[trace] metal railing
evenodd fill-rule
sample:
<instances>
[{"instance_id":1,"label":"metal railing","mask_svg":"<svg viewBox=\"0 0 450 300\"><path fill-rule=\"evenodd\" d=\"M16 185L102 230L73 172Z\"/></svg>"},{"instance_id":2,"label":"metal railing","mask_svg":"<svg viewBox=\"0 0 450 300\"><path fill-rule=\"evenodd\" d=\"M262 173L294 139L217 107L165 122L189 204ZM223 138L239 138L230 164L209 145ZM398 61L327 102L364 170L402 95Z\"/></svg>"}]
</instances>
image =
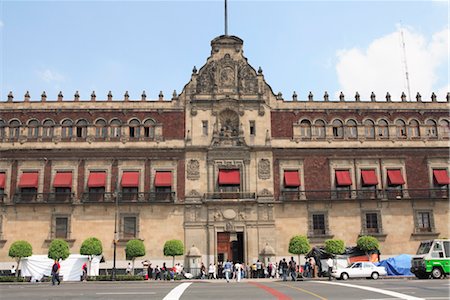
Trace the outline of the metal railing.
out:
<instances>
[{"instance_id":1,"label":"metal railing","mask_svg":"<svg viewBox=\"0 0 450 300\"><path fill-rule=\"evenodd\" d=\"M114 193L108 192L84 192L81 198L81 202L86 203L113 203L115 202Z\"/></svg>"},{"instance_id":2,"label":"metal railing","mask_svg":"<svg viewBox=\"0 0 450 300\"><path fill-rule=\"evenodd\" d=\"M418 199L432 199L434 200L449 199L449 189L430 188L432 189L389 189L385 190L377 189L342 190L316 190L294 191L281 191L279 199L281 201L298 201L321 200L368 200L372 199L385 200Z\"/></svg>"},{"instance_id":3,"label":"metal railing","mask_svg":"<svg viewBox=\"0 0 450 300\"><path fill-rule=\"evenodd\" d=\"M205 193L204 195L204 199L207 200L245 200L252 199L252 200L256 199L256 195L255 193L247 192L215 192L211 193Z\"/></svg>"},{"instance_id":4,"label":"metal railing","mask_svg":"<svg viewBox=\"0 0 450 300\"><path fill-rule=\"evenodd\" d=\"M74 193L70 192L71 193L15 193L13 197L13 202L16 203L71 203L74 199Z\"/></svg>"},{"instance_id":5,"label":"metal railing","mask_svg":"<svg viewBox=\"0 0 450 300\"><path fill-rule=\"evenodd\" d=\"M118 199L119 203L132 203L136 202L145 203L169 203L174 202L175 198L175 192L153 192L145 193L141 192L133 193L120 192L118 195Z\"/></svg>"}]
</instances>

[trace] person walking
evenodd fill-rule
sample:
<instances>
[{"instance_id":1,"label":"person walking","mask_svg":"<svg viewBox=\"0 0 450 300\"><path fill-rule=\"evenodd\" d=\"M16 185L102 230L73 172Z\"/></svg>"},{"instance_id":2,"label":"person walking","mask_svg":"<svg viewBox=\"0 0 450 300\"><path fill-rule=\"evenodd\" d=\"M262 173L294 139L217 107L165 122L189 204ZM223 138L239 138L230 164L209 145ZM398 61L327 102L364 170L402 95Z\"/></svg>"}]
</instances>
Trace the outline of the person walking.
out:
<instances>
[{"instance_id":1,"label":"person walking","mask_svg":"<svg viewBox=\"0 0 450 300\"><path fill-rule=\"evenodd\" d=\"M15 276L16 272L16 270L13 264L11 267L11 268L10 272L11 276Z\"/></svg>"},{"instance_id":2,"label":"person walking","mask_svg":"<svg viewBox=\"0 0 450 300\"><path fill-rule=\"evenodd\" d=\"M227 260L224 265L224 270L225 276L227 283L229 282L231 270L232 269L232 265L230 261L228 260Z\"/></svg>"},{"instance_id":3,"label":"person walking","mask_svg":"<svg viewBox=\"0 0 450 300\"><path fill-rule=\"evenodd\" d=\"M330 256L330 258L328 258L326 262L328 266L328 280L331 281L332 279L332 275L331 277L333 266L333 260Z\"/></svg>"},{"instance_id":4,"label":"person walking","mask_svg":"<svg viewBox=\"0 0 450 300\"><path fill-rule=\"evenodd\" d=\"M126 269L126 273L127 275L131 275L132 271L132 268L131 263L128 263L128 265Z\"/></svg>"},{"instance_id":5,"label":"person walking","mask_svg":"<svg viewBox=\"0 0 450 300\"><path fill-rule=\"evenodd\" d=\"M87 273L88 269L87 267L87 263L84 263L82 266L82 280L83 282L87 281Z\"/></svg>"},{"instance_id":6,"label":"person walking","mask_svg":"<svg viewBox=\"0 0 450 300\"><path fill-rule=\"evenodd\" d=\"M215 279L215 265L211 263L210 264L208 270L208 279Z\"/></svg>"},{"instance_id":7,"label":"person walking","mask_svg":"<svg viewBox=\"0 0 450 300\"><path fill-rule=\"evenodd\" d=\"M55 259L53 264L52 267L51 273L52 277L52 285L56 285L55 284L57 281L59 286L60 284L60 280L59 276L60 270L60 266L59 261Z\"/></svg>"},{"instance_id":8,"label":"person walking","mask_svg":"<svg viewBox=\"0 0 450 300\"><path fill-rule=\"evenodd\" d=\"M287 263L285 258L284 257L280 264L280 267L282 275L283 281L287 281L288 264L289 263Z\"/></svg>"},{"instance_id":9,"label":"person walking","mask_svg":"<svg viewBox=\"0 0 450 300\"><path fill-rule=\"evenodd\" d=\"M291 259L289 263L289 270L291 278L292 281L296 281L297 279L296 267L296 263L294 259L293 258L292 256Z\"/></svg>"},{"instance_id":10,"label":"person walking","mask_svg":"<svg viewBox=\"0 0 450 300\"><path fill-rule=\"evenodd\" d=\"M242 265L238 262L237 261L234 267L235 267L235 274L236 282L240 282L241 280L241 271Z\"/></svg>"}]
</instances>

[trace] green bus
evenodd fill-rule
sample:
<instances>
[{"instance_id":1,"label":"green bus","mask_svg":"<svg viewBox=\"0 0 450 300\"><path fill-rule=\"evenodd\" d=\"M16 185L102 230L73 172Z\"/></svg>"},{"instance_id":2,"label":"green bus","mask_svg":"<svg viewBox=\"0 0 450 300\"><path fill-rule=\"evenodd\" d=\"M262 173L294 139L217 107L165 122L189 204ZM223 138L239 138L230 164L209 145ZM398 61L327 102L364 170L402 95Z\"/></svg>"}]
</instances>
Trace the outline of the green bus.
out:
<instances>
[{"instance_id":1,"label":"green bus","mask_svg":"<svg viewBox=\"0 0 450 300\"><path fill-rule=\"evenodd\" d=\"M426 279L430 277L437 279L442 278L450 274L450 239L433 239L435 240L423 241L420 245L415 256L412 256L411 263L411 271L418 279Z\"/></svg>"}]
</instances>

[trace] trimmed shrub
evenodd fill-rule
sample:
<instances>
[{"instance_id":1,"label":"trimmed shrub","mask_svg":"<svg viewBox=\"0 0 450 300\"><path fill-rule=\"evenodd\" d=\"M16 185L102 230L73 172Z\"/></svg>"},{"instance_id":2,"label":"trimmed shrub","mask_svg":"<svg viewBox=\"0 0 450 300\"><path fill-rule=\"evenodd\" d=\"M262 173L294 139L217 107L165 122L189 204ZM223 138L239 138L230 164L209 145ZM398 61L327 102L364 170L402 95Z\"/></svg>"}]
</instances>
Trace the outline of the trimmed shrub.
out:
<instances>
[{"instance_id":1,"label":"trimmed shrub","mask_svg":"<svg viewBox=\"0 0 450 300\"><path fill-rule=\"evenodd\" d=\"M143 276L135 275L116 275L115 281L137 281L144 280L144 278ZM100 275L98 276L88 276L87 279L89 281L112 281L112 276L110 275Z\"/></svg>"},{"instance_id":2,"label":"trimmed shrub","mask_svg":"<svg viewBox=\"0 0 450 300\"><path fill-rule=\"evenodd\" d=\"M10 246L8 255L12 258L15 258L17 263L16 268L16 276L18 276L18 271L20 262L22 258L31 256L32 254L32 247L30 243L26 241L22 240L20 240L15 242Z\"/></svg>"},{"instance_id":3,"label":"trimmed shrub","mask_svg":"<svg viewBox=\"0 0 450 300\"><path fill-rule=\"evenodd\" d=\"M174 266L175 262L175 256L179 256L184 254L184 245L182 241L180 240L172 239L174 240L169 240L165 242L163 250L165 256L171 256L173 257L173 261L172 266Z\"/></svg>"},{"instance_id":4,"label":"trimmed shrub","mask_svg":"<svg viewBox=\"0 0 450 300\"><path fill-rule=\"evenodd\" d=\"M289 243L289 247L288 249L289 253L298 255L298 265L300 262L300 254L304 254L308 253L311 247L310 246L309 241L307 237L302 235L297 235L293 237L292 237Z\"/></svg>"},{"instance_id":5,"label":"trimmed shrub","mask_svg":"<svg viewBox=\"0 0 450 300\"><path fill-rule=\"evenodd\" d=\"M48 258L55 260L59 260L60 259L65 260L70 254L69 247L68 243L64 240L60 239L54 239L51 243L49 247L48 254Z\"/></svg>"},{"instance_id":6,"label":"trimmed shrub","mask_svg":"<svg viewBox=\"0 0 450 300\"><path fill-rule=\"evenodd\" d=\"M343 254L345 251L345 245L343 240L337 239L330 239L325 241L325 251L332 254Z\"/></svg>"},{"instance_id":7,"label":"trimmed shrub","mask_svg":"<svg viewBox=\"0 0 450 300\"><path fill-rule=\"evenodd\" d=\"M131 239L133 240L129 240L126 244L125 250L126 258L132 260L132 271L134 275L134 266L135 258L144 256L146 252L145 250L145 246L142 240L136 239Z\"/></svg>"},{"instance_id":8,"label":"trimmed shrub","mask_svg":"<svg viewBox=\"0 0 450 300\"><path fill-rule=\"evenodd\" d=\"M357 247L362 250L366 252L368 252L372 250L379 250L379 243L377 239L375 237L371 236L362 236L358 238L357 243Z\"/></svg>"}]
</instances>

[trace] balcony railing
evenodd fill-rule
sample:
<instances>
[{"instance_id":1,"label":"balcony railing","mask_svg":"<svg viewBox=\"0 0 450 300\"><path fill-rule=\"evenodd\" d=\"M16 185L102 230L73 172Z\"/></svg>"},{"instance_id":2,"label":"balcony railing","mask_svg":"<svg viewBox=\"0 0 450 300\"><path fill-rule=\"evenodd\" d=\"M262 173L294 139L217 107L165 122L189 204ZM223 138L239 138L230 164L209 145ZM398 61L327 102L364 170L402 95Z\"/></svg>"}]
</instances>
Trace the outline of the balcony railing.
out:
<instances>
[{"instance_id":1,"label":"balcony railing","mask_svg":"<svg viewBox=\"0 0 450 300\"><path fill-rule=\"evenodd\" d=\"M434 200L449 199L449 189L444 189L434 188L432 189L407 189L399 190L401 189L390 190L370 189L348 190L316 190L294 191L281 191L280 196L280 201L297 201L320 200L368 200L372 199L385 200L418 199L432 199Z\"/></svg>"},{"instance_id":2,"label":"balcony railing","mask_svg":"<svg viewBox=\"0 0 450 300\"><path fill-rule=\"evenodd\" d=\"M72 203L74 197L74 193L68 192L70 193L18 193L14 194L13 198L13 202L17 204L18 203Z\"/></svg>"},{"instance_id":3,"label":"balcony railing","mask_svg":"<svg viewBox=\"0 0 450 300\"><path fill-rule=\"evenodd\" d=\"M175 192L155 192L145 193L141 192L137 193L130 193L120 192L122 193L118 193L118 199L119 203L132 203L136 202L147 203L163 203L168 202L166 203L174 202L175 198Z\"/></svg>"},{"instance_id":4,"label":"balcony railing","mask_svg":"<svg viewBox=\"0 0 450 300\"><path fill-rule=\"evenodd\" d=\"M82 194L81 202L86 203L112 203L115 201L114 194L115 193L107 192L86 192Z\"/></svg>"},{"instance_id":5,"label":"balcony railing","mask_svg":"<svg viewBox=\"0 0 450 300\"><path fill-rule=\"evenodd\" d=\"M255 193L243 192L216 192L212 193L205 193L204 195L204 199L207 200L252 200L256 199L256 195Z\"/></svg>"}]
</instances>

